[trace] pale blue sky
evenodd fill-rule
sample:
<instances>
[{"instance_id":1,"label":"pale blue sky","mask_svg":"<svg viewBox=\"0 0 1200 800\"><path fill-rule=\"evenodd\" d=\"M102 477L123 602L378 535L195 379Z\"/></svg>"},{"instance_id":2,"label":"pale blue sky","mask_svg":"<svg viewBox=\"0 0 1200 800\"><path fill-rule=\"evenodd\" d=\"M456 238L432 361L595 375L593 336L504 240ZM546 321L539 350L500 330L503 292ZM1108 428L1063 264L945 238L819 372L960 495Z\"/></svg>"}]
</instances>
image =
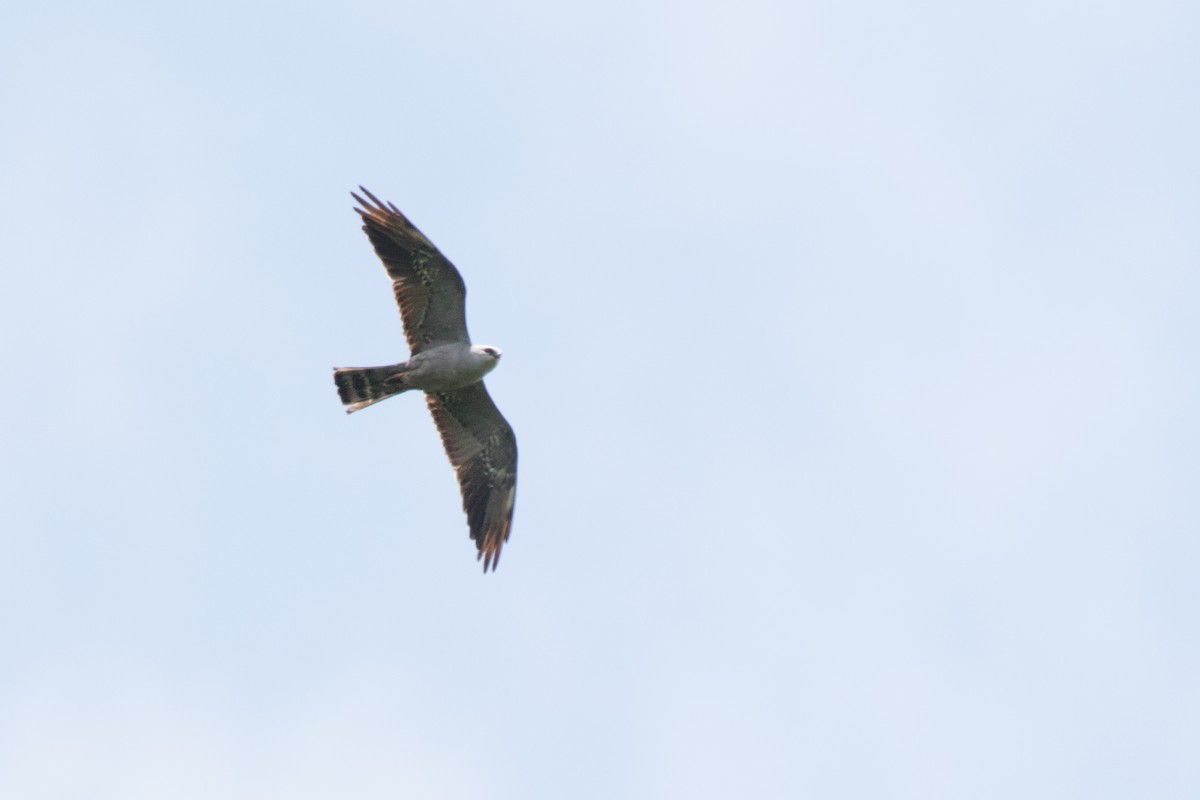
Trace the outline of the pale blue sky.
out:
<instances>
[{"instance_id":1,"label":"pale blue sky","mask_svg":"<svg viewBox=\"0 0 1200 800\"><path fill-rule=\"evenodd\" d=\"M0 25L0 263L0 355L6 368L0 470L0 796L25 800L222 798L1194 798L1200 791L1198 300L1200 296L1200 17L1193 2L1019 2L1015 3L208 3L24 4ZM387 281L353 215L348 191L360 182L405 210L466 274L472 336L507 353L488 386L519 434L522 467L513 535L496 575L480 575L450 470L420 397L405 396L347 419L337 402L329 367L394 362L407 354Z\"/></svg>"}]
</instances>

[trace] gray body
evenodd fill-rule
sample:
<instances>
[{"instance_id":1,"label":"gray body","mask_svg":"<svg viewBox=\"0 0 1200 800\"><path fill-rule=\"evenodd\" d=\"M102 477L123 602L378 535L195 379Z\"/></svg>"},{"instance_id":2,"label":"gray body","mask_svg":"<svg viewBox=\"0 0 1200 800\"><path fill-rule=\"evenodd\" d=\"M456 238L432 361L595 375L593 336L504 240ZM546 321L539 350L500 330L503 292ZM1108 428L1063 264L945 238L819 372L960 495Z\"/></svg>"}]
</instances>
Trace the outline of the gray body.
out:
<instances>
[{"instance_id":1,"label":"gray body","mask_svg":"<svg viewBox=\"0 0 1200 800\"><path fill-rule=\"evenodd\" d=\"M445 391L462 388L478 382L498 365L499 350L462 343L452 343L431 348L415 355L405 363L404 382L407 386L429 392Z\"/></svg>"}]
</instances>

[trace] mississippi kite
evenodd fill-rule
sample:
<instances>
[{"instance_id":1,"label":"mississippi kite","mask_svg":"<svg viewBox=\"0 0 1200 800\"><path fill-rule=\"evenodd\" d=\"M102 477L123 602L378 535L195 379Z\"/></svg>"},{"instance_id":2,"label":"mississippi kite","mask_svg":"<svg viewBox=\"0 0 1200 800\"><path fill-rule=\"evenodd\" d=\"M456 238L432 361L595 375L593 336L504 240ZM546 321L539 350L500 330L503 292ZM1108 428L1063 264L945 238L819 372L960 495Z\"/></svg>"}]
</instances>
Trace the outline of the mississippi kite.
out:
<instances>
[{"instance_id":1,"label":"mississippi kite","mask_svg":"<svg viewBox=\"0 0 1200 800\"><path fill-rule=\"evenodd\" d=\"M502 546L509 536L515 500L517 453L515 434L490 397L481 379L496 366L501 356L499 348L470 344L465 317L465 283L456 268L393 204L383 202L359 186L370 202L352 193L360 208L355 209L364 222L363 228L391 278L411 354L408 361L388 366L361 368L334 368L334 380L348 414L410 389L423 391L450 461L456 471L469 527L485 572L497 566Z\"/></svg>"}]
</instances>

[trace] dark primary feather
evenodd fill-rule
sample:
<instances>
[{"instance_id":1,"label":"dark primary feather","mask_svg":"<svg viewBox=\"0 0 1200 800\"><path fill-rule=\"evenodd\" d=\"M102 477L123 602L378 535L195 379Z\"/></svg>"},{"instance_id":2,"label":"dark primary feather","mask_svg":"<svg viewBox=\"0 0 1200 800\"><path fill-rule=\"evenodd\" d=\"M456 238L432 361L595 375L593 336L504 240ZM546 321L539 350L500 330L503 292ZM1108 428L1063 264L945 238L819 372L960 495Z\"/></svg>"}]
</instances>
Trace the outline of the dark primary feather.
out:
<instances>
[{"instance_id":1,"label":"dark primary feather","mask_svg":"<svg viewBox=\"0 0 1200 800\"><path fill-rule=\"evenodd\" d=\"M491 399L483 383L480 382L458 390L426 394L427 403L440 433L446 451L457 473L471 535L484 562L484 571L497 566L502 546L509 536L514 507L517 463L517 448L514 433Z\"/></svg>"},{"instance_id":2,"label":"dark primary feather","mask_svg":"<svg viewBox=\"0 0 1200 800\"><path fill-rule=\"evenodd\" d=\"M465 317L465 285L460 274L450 261L392 204L385 204L360 185L369 202L353 192L352 195L361 207L354 209L364 220L363 228L392 279L395 298L400 309L407 340L413 355L433 346L453 342L469 341Z\"/></svg>"}]
</instances>

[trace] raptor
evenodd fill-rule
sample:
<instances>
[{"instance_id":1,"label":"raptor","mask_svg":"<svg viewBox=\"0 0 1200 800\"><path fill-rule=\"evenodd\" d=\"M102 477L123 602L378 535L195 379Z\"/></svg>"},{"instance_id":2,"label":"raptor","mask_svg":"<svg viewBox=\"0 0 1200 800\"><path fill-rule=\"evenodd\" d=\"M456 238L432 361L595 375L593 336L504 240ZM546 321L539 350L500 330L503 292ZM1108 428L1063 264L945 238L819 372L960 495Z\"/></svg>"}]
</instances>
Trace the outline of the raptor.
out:
<instances>
[{"instance_id":1,"label":"raptor","mask_svg":"<svg viewBox=\"0 0 1200 800\"><path fill-rule=\"evenodd\" d=\"M497 366L502 352L496 347L471 344L467 329L465 311L466 286L457 268L392 204L382 202L360 185L366 199L353 192L363 228L390 277L411 354L407 361L387 366L358 368L334 368L334 380L347 413L358 411L390 397L412 390L422 390L450 461L456 471L471 536L485 572L496 567L511 528L516 491L517 449L514 432L490 397L482 379Z\"/></svg>"}]
</instances>

